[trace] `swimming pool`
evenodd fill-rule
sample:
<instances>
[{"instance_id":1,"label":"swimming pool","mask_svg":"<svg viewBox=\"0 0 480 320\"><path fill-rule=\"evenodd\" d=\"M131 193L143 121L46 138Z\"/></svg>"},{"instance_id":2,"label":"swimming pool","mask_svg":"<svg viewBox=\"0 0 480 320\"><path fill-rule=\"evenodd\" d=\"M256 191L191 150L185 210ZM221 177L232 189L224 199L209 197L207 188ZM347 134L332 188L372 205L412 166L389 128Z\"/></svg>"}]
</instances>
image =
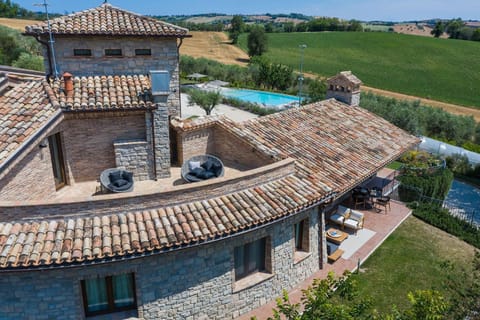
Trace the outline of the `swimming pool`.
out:
<instances>
[{"instance_id":1,"label":"swimming pool","mask_svg":"<svg viewBox=\"0 0 480 320\"><path fill-rule=\"evenodd\" d=\"M289 95L275 93L262 91L243 89L221 88L221 93L225 96L230 98L234 98L249 102L256 103L266 106L273 107L279 107L285 105L294 103L299 101L298 97Z\"/></svg>"}]
</instances>

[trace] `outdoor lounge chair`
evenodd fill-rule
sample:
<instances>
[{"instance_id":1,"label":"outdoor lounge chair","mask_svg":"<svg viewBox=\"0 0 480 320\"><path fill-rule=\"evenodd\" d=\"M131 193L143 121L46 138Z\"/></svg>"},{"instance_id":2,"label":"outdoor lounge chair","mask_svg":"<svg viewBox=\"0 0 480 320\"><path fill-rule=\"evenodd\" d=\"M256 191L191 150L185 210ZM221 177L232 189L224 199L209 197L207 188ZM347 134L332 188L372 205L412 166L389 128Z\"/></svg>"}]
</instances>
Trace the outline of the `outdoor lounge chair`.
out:
<instances>
[{"instance_id":1,"label":"outdoor lounge chair","mask_svg":"<svg viewBox=\"0 0 480 320\"><path fill-rule=\"evenodd\" d=\"M330 221L341 226L343 229L344 221L349 217L351 209L350 211L350 209L340 205L336 208L338 209L330 216Z\"/></svg>"},{"instance_id":2,"label":"outdoor lounge chair","mask_svg":"<svg viewBox=\"0 0 480 320\"><path fill-rule=\"evenodd\" d=\"M183 163L181 173L183 179L188 182L197 182L223 176L224 174L224 166L221 160L215 156L209 155L199 155L191 158Z\"/></svg>"},{"instance_id":3,"label":"outdoor lounge chair","mask_svg":"<svg viewBox=\"0 0 480 320\"><path fill-rule=\"evenodd\" d=\"M121 169L115 168L111 168L103 171L100 176L100 181L103 188L115 193L124 192L129 192L133 190L134 183L133 178L133 173Z\"/></svg>"},{"instance_id":4,"label":"outdoor lounge chair","mask_svg":"<svg viewBox=\"0 0 480 320\"><path fill-rule=\"evenodd\" d=\"M358 230L363 228L364 221L364 217L363 213L354 210L350 210L350 214L348 218L344 220L344 222L343 226L346 227L350 228L355 230L355 234Z\"/></svg>"}]
</instances>

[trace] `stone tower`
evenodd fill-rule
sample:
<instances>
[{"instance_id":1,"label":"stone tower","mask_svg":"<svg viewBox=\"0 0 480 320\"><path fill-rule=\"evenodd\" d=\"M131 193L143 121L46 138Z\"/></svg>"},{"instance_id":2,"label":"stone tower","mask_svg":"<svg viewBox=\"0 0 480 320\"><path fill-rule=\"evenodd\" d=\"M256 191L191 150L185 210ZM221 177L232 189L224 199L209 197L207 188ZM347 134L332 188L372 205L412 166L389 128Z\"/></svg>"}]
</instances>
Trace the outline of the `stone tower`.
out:
<instances>
[{"instance_id":1,"label":"stone tower","mask_svg":"<svg viewBox=\"0 0 480 320\"><path fill-rule=\"evenodd\" d=\"M339 101L343 102L351 106L358 106L360 102L360 85L363 83L358 78L349 71L343 71L338 74L332 77L327 79L327 92L326 97L327 99L334 98Z\"/></svg>"}]
</instances>

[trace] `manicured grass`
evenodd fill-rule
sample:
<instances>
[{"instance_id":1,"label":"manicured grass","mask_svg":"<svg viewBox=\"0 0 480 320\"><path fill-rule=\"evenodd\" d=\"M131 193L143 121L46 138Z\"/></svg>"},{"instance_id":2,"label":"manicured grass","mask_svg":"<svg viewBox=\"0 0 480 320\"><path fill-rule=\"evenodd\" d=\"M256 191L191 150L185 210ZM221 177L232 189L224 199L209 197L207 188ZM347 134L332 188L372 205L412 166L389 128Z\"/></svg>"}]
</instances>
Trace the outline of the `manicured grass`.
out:
<instances>
[{"instance_id":1,"label":"manicured grass","mask_svg":"<svg viewBox=\"0 0 480 320\"><path fill-rule=\"evenodd\" d=\"M409 217L361 267L362 272L353 276L359 281L360 295L370 295L374 301L374 307L381 312L390 312L393 304L402 309L408 306L407 293L417 290L437 289L447 298L453 294L447 291L442 285L446 278L446 273L441 267L442 262L449 260L458 266L463 266L471 270L474 253L473 247L442 231L429 225L414 217Z\"/></svg>"},{"instance_id":2,"label":"manicured grass","mask_svg":"<svg viewBox=\"0 0 480 320\"><path fill-rule=\"evenodd\" d=\"M398 161L394 161L394 162L388 165L387 168L394 170L397 170L404 164Z\"/></svg>"},{"instance_id":3,"label":"manicured grass","mask_svg":"<svg viewBox=\"0 0 480 320\"><path fill-rule=\"evenodd\" d=\"M383 89L441 101L480 108L480 60L478 56L480 49L480 42L433 38L381 32L321 32L317 33L290 33L268 34L269 50L265 55L273 61L289 65L298 70L301 58L300 43L308 46L304 51L304 72L310 72L324 76L332 76L342 70L350 70L362 80L366 85ZM242 34L239 40L240 47L246 51L246 34Z\"/></svg>"}]
</instances>

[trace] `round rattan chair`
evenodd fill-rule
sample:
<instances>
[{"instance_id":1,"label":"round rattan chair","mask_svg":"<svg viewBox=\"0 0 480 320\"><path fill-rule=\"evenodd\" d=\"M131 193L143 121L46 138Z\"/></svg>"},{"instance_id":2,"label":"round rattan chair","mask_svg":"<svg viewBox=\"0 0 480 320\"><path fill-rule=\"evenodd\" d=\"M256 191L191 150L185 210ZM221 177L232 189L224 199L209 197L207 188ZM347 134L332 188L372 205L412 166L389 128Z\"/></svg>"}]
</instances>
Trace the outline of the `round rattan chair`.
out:
<instances>
[{"instance_id":1,"label":"round rattan chair","mask_svg":"<svg viewBox=\"0 0 480 320\"><path fill-rule=\"evenodd\" d=\"M100 176L100 181L103 188L112 192L118 193L121 192L129 192L133 190L134 183L133 178L133 173L121 169L115 168L110 168L103 171Z\"/></svg>"},{"instance_id":2,"label":"round rattan chair","mask_svg":"<svg viewBox=\"0 0 480 320\"><path fill-rule=\"evenodd\" d=\"M224 165L220 159L212 155L204 154L206 155L200 155L194 156L188 160L183 163L181 170L181 174L183 179L188 182L197 182L223 176L224 174Z\"/></svg>"}]
</instances>

